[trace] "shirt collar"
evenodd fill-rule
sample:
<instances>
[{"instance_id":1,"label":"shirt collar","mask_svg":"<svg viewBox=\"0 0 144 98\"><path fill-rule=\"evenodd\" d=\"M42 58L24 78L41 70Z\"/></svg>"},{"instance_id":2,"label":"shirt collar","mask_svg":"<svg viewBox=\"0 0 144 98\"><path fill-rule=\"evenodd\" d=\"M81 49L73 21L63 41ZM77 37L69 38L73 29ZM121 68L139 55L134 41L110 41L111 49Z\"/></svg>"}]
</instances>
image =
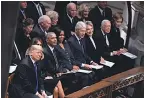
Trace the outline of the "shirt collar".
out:
<instances>
[{"instance_id":1,"label":"shirt collar","mask_svg":"<svg viewBox=\"0 0 144 98\"><path fill-rule=\"evenodd\" d=\"M98 6L99 11L100 9L101 15L103 11L99 6Z\"/></svg>"},{"instance_id":2,"label":"shirt collar","mask_svg":"<svg viewBox=\"0 0 144 98\"><path fill-rule=\"evenodd\" d=\"M33 64L37 61L35 61L33 60L31 56L30 57L30 58Z\"/></svg>"},{"instance_id":3,"label":"shirt collar","mask_svg":"<svg viewBox=\"0 0 144 98\"><path fill-rule=\"evenodd\" d=\"M53 53L54 47L51 47L49 44L48 46Z\"/></svg>"},{"instance_id":4,"label":"shirt collar","mask_svg":"<svg viewBox=\"0 0 144 98\"><path fill-rule=\"evenodd\" d=\"M37 4L32 1L36 7L37 5L38 7L39 3Z\"/></svg>"},{"instance_id":5,"label":"shirt collar","mask_svg":"<svg viewBox=\"0 0 144 98\"><path fill-rule=\"evenodd\" d=\"M103 36L107 35L104 33L102 29L101 29Z\"/></svg>"},{"instance_id":6,"label":"shirt collar","mask_svg":"<svg viewBox=\"0 0 144 98\"><path fill-rule=\"evenodd\" d=\"M41 30L44 32L46 31L40 26L42 25L39 25Z\"/></svg>"},{"instance_id":7,"label":"shirt collar","mask_svg":"<svg viewBox=\"0 0 144 98\"><path fill-rule=\"evenodd\" d=\"M74 34L77 40L79 41L81 39L75 34Z\"/></svg>"},{"instance_id":8,"label":"shirt collar","mask_svg":"<svg viewBox=\"0 0 144 98\"><path fill-rule=\"evenodd\" d=\"M72 22L73 17L70 17L68 13L67 14L67 15L71 22Z\"/></svg>"}]
</instances>

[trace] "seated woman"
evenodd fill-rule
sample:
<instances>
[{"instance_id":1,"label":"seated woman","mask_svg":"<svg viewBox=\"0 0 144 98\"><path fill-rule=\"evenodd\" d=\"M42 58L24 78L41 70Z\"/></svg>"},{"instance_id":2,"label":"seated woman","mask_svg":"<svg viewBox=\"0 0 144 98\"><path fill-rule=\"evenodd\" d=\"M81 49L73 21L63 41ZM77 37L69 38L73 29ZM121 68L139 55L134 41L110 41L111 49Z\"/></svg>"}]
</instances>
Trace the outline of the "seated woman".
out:
<instances>
[{"instance_id":1,"label":"seated woman","mask_svg":"<svg viewBox=\"0 0 144 98\"><path fill-rule=\"evenodd\" d=\"M65 95L62 87L61 81L58 79L52 79L54 78L50 76L44 77L47 76L45 75L49 73L43 73L46 72L43 70L46 70L42 67L44 67L43 64L44 66L43 61L40 61L41 62L37 62L40 64L40 68L42 71L41 70L41 75L44 81L45 90L49 92L47 92L45 93L51 92L49 93L53 93L54 98L64 98ZM38 45L43 46L42 40L40 38L36 37L37 38L33 38L31 42L31 45ZM44 56L43 53L41 59L42 60L43 60ZM27 49L27 51L26 56L29 51L29 49Z\"/></svg>"},{"instance_id":2,"label":"seated woman","mask_svg":"<svg viewBox=\"0 0 144 98\"><path fill-rule=\"evenodd\" d=\"M115 13L113 16L112 24L111 29L111 34L109 35L111 35L110 39L112 40L110 40L113 46L113 50L118 51L120 53L126 52L126 49L122 48L124 47L124 40L125 39L121 38L120 29L120 27L123 21L123 18L121 14L119 13Z\"/></svg>"},{"instance_id":3,"label":"seated woman","mask_svg":"<svg viewBox=\"0 0 144 98\"><path fill-rule=\"evenodd\" d=\"M23 28L22 29L18 29L16 33L16 36L15 41L19 51L22 58L24 58L26 50L29 46L29 44L31 40L30 32L31 33L32 32L34 24L34 21L30 18L28 18L24 20L23 23Z\"/></svg>"},{"instance_id":4,"label":"seated woman","mask_svg":"<svg viewBox=\"0 0 144 98\"><path fill-rule=\"evenodd\" d=\"M77 63L76 63L70 48L69 45L65 39L64 31L59 28L55 28L54 32L56 33L58 41L58 45L54 47L56 48L55 49L58 55L57 54L58 60L58 61L60 65L62 68L66 68L68 70L66 71L76 70L80 69ZM89 85L90 81L88 81L89 79L88 80L88 75L85 75L81 73L76 73L75 76L73 74L71 77L67 78L64 79L66 79L66 83L63 84L65 84L72 83L70 82L74 79L78 80L78 85L76 87L77 90L82 88L88 85Z\"/></svg>"}]
</instances>

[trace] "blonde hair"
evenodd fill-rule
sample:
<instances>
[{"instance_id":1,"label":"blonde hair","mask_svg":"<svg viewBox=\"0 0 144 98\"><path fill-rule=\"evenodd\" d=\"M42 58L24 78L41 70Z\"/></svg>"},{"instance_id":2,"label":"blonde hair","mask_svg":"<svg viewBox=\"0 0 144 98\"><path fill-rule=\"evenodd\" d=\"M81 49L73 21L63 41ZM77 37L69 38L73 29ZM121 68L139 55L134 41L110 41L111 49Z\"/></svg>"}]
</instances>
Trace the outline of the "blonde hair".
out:
<instances>
[{"instance_id":1,"label":"blonde hair","mask_svg":"<svg viewBox=\"0 0 144 98\"><path fill-rule=\"evenodd\" d=\"M91 9L90 8L87 4L82 4L79 6L78 13L81 18L83 13L83 12L85 8Z\"/></svg>"},{"instance_id":2,"label":"blonde hair","mask_svg":"<svg viewBox=\"0 0 144 98\"><path fill-rule=\"evenodd\" d=\"M55 11L48 11L47 13L46 11L46 15L50 17L51 21L52 20L59 17L59 14Z\"/></svg>"},{"instance_id":3,"label":"blonde hair","mask_svg":"<svg viewBox=\"0 0 144 98\"><path fill-rule=\"evenodd\" d=\"M30 55L33 50L39 50L43 51L43 50L42 46L38 45L33 45L27 49L25 55L26 56ZM43 58L44 60L44 54L42 53L41 61Z\"/></svg>"}]
</instances>

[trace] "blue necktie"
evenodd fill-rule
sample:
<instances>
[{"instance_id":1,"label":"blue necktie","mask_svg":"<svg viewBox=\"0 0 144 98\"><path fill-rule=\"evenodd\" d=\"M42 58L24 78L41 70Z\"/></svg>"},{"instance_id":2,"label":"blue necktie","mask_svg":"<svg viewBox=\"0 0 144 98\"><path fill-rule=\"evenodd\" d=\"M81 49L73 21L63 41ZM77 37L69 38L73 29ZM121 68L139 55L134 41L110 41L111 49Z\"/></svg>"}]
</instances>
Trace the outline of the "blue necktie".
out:
<instances>
[{"instance_id":1,"label":"blue necktie","mask_svg":"<svg viewBox=\"0 0 144 98\"><path fill-rule=\"evenodd\" d=\"M37 70L37 64L35 62L34 65L36 76L36 93L38 90L38 83Z\"/></svg>"}]
</instances>

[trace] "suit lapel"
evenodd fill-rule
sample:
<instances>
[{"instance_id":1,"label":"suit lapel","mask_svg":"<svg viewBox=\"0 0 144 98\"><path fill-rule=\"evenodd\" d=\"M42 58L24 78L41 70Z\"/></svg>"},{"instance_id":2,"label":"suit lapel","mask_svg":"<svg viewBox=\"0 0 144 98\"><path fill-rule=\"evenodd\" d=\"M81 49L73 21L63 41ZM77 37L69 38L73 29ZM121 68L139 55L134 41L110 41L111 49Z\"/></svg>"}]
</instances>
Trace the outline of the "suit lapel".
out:
<instances>
[{"instance_id":1,"label":"suit lapel","mask_svg":"<svg viewBox=\"0 0 144 98\"><path fill-rule=\"evenodd\" d=\"M78 49L79 50L82 52L82 50L81 45L80 45L78 40L77 39L75 35L73 35L75 43L75 45Z\"/></svg>"}]
</instances>

